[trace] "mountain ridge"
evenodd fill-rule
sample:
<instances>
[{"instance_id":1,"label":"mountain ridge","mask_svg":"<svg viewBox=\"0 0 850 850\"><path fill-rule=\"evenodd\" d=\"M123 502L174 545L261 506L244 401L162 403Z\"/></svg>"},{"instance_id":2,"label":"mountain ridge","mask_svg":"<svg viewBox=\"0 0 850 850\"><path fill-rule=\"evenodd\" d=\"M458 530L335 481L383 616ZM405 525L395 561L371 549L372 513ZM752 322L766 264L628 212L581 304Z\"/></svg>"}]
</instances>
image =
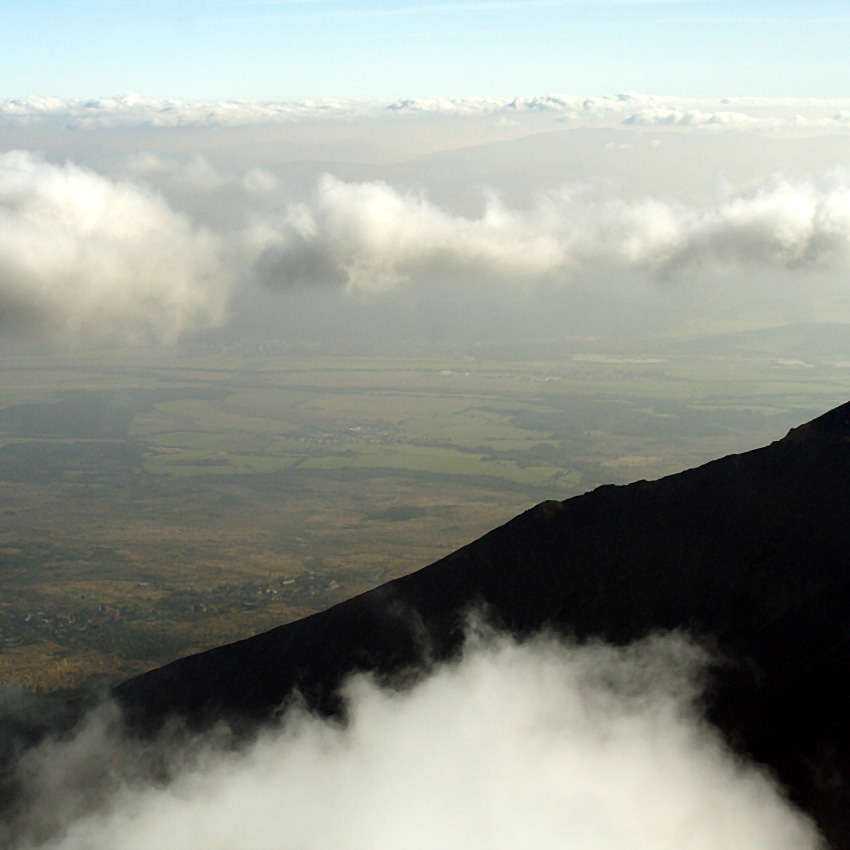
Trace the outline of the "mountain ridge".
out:
<instances>
[{"instance_id":1,"label":"mountain ridge","mask_svg":"<svg viewBox=\"0 0 850 850\"><path fill-rule=\"evenodd\" d=\"M835 848L850 848L850 633L846 612L850 609L850 488L850 406L849 402L795 429L766 447L726 457L658 480L604 486L565 501L545 501L435 563L312 616L259 635L180 660L121 684L114 693L133 723L151 729L175 713L200 726L221 717L249 725L268 716L297 691L309 705L327 714L341 709L337 686L353 671L367 670L386 677L406 675L459 651L469 609L481 608L496 626L521 635L549 627L580 640L599 638L621 645L658 631L682 630L711 645L716 653L704 699L707 716L737 751L774 772L794 802L810 814Z\"/></svg>"}]
</instances>

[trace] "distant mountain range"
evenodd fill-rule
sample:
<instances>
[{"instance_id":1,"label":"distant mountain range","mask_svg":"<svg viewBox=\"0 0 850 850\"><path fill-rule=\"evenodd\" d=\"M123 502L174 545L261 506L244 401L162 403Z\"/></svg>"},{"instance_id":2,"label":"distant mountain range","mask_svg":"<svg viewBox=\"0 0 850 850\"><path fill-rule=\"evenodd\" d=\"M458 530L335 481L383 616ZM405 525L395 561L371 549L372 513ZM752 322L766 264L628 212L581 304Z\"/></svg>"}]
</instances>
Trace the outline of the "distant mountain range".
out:
<instances>
[{"instance_id":1,"label":"distant mountain range","mask_svg":"<svg viewBox=\"0 0 850 850\"><path fill-rule=\"evenodd\" d=\"M787 363L795 360L826 359L850 362L847 353L850 349L850 325L843 323L813 322L799 322L775 327L713 334L670 344L670 350L693 355L720 355L759 354L778 358Z\"/></svg>"},{"instance_id":2,"label":"distant mountain range","mask_svg":"<svg viewBox=\"0 0 850 850\"><path fill-rule=\"evenodd\" d=\"M729 457L656 481L604 487L563 502L547 501L438 562L315 615L245 640L183 659L123 683L114 692L132 720L151 729L174 713L200 725L222 716L247 723L267 717L296 689L321 712L339 711L338 684L350 672L362 669L397 676L457 652L463 638L465 616L471 607L481 606L495 624L521 634L549 626L583 639L594 635L622 645L658 630L684 629L718 649L705 699L707 715L736 750L773 770L793 800L813 817L834 847L850 849L850 402L798 428L765 448Z\"/></svg>"}]
</instances>

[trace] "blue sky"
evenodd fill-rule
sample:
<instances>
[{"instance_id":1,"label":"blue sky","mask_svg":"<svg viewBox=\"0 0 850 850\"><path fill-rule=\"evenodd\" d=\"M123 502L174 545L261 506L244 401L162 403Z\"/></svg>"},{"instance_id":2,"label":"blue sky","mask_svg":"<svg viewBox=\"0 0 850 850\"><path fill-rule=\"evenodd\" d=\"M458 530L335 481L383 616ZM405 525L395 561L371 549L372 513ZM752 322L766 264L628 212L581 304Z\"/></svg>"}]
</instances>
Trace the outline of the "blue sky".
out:
<instances>
[{"instance_id":1,"label":"blue sky","mask_svg":"<svg viewBox=\"0 0 850 850\"><path fill-rule=\"evenodd\" d=\"M846 97L850 80L850 2L838 2L688 2L587 2L564 0L182 0L74 0L24 3L6 0L0 4L6 37L0 64L0 98L7 99L33 94L77 98L113 95L130 91L157 98L387 98L434 95L606 94L628 90L696 97L737 96Z\"/></svg>"}]
</instances>

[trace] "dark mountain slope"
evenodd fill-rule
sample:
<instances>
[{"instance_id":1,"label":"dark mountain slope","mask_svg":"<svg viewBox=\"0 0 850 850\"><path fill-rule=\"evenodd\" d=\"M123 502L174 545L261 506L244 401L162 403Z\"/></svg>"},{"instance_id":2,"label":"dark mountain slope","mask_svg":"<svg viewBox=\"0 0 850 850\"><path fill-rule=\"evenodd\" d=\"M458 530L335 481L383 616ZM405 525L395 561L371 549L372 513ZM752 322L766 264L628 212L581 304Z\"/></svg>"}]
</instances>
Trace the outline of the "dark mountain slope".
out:
<instances>
[{"instance_id":1,"label":"dark mountain slope","mask_svg":"<svg viewBox=\"0 0 850 850\"><path fill-rule=\"evenodd\" d=\"M297 686L313 705L330 712L338 707L333 692L344 674L361 668L391 673L453 652L462 638L464 614L472 604L484 604L497 624L522 633L548 624L582 638L597 635L616 642L630 641L657 629L685 628L714 642L726 659L713 670L707 700L709 715L738 750L771 767L837 847L850 849L850 452L850 407L847 403L760 450L728 457L658 481L604 487L564 502L546 502L429 567L305 619L249 639L181 660L122 684L115 693L136 722L155 725L173 712L200 723L222 715L253 719L267 715Z\"/></svg>"}]
</instances>

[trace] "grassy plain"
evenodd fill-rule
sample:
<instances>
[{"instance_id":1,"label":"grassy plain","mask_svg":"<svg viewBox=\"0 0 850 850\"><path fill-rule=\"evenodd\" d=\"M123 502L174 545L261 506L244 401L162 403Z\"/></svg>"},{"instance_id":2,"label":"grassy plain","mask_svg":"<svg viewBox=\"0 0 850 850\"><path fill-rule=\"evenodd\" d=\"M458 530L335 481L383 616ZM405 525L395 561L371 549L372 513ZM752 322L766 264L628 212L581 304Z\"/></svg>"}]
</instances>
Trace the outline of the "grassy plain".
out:
<instances>
[{"instance_id":1,"label":"grassy plain","mask_svg":"<svg viewBox=\"0 0 850 850\"><path fill-rule=\"evenodd\" d=\"M659 477L728 453L757 447L783 435L790 428L847 399L848 368L829 356L805 363L756 346L723 354L670 346L649 357L586 341L549 359L515 360L464 354L425 358L313 357L276 350L250 355L230 350L45 356L13 354L4 358L0 382L0 684L18 681L43 690L75 686L89 677L120 676L314 612L393 577L422 567L545 498L565 498L603 484Z\"/></svg>"}]
</instances>

